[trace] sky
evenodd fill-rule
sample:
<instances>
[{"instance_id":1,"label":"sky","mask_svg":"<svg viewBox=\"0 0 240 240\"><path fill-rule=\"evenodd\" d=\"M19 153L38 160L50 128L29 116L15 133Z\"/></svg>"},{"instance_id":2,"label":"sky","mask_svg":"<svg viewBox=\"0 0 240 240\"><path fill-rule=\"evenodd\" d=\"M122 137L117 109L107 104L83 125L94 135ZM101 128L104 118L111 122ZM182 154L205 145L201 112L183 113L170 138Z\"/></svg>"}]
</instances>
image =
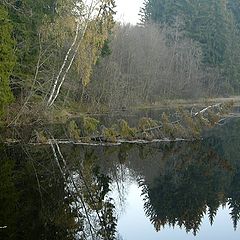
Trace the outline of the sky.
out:
<instances>
[{"instance_id":1,"label":"sky","mask_svg":"<svg viewBox=\"0 0 240 240\"><path fill-rule=\"evenodd\" d=\"M138 15L139 11L142 6L144 0L115 0L117 6L116 9L117 13L116 16L116 20L122 22L126 23L137 24L139 20L139 16Z\"/></svg>"}]
</instances>

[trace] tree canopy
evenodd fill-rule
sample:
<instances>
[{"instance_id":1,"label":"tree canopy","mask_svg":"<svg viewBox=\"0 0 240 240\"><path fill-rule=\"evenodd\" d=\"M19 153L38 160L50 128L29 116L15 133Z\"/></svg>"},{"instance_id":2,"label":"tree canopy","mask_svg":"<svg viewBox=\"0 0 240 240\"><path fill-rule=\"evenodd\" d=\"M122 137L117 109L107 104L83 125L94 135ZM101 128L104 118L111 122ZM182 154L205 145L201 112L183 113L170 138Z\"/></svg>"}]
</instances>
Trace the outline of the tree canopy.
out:
<instances>
[{"instance_id":1,"label":"tree canopy","mask_svg":"<svg viewBox=\"0 0 240 240\"><path fill-rule=\"evenodd\" d=\"M33 104L42 105L44 109L50 107L59 99L65 103L75 99L76 92L72 91L74 89L83 89L90 81L93 66L96 64L99 57L106 55L108 48L108 38L114 23L113 18L115 5L114 0L95 0L90 3L86 3L80 0L69 0L65 1L59 0L5 0L0 3L1 38L0 55L1 61L0 72L2 85L1 90L1 110L11 99L11 94L10 87L22 110L30 108Z\"/></svg>"},{"instance_id":2,"label":"tree canopy","mask_svg":"<svg viewBox=\"0 0 240 240\"><path fill-rule=\"evenodd\" d=\"M220 68L223 75L227 82L231 82L232 86L237 87L236 82L239 82L239 59L235 58L235 54L228 54L239 49L238 43L240 39L239 30L239 10L240 4L238 0L212 0L208 1L200 0L178 0L180 1L172 0L146 0L144 6L141 10L141 24L146 25L150 23L155 23L161 26L176 27L187 37L195 41L201 46L203 56L202 63L208 66ZM230 72L228 68L230 64L231 70Z\"/></svg>"}]
</instances>

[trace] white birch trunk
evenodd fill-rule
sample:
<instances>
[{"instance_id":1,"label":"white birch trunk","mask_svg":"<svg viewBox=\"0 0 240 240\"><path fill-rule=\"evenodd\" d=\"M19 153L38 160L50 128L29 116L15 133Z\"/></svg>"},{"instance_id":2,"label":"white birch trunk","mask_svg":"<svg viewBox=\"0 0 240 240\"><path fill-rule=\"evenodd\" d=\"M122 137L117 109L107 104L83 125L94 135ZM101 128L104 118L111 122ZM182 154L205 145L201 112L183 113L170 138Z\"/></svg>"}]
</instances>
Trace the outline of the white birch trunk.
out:
<instances>
[{"instance_id":1,"label":"white birch trunk","mask_svg":"<svg viewBox=\"0 0 240 240\"><path fill-rule=\"evenodd\" d=\"M59 94L63 83L64 83L67 74L71 68L76 56L81 43L83 39L88 26L89 21L91 20L91 16L94 11L96 8L99 1L97 1L94 6L94 0L92 0L90 6L88 15L85 19L85 25L83 30L82 35L74 51L74 48L77 42L79 35L80 29L79 31L80 25L80 20L77 25L75 37L72 44L69 49L66 55L63 63L52 88L51 93L48 100L47 105L49 108L53 105ZM66 66L70 56L71 52L73 52L73 54L67 67ZM101 7L100 9L98 15L101 11ZM60 81L61 74L62 75L63 75L61 79ZM64 68L66 68L65 72L64 73Z\"/></svg>"},{"instance_id":2,"label":"white birch trunk","mask_svg":"<svg viewBox=\"0 0 240 240\"><path fill-rule=\"evenodd\" d=\"M51 107L54 103L59 94L61 88L63 83L64 83L66 76L70 69L77 54L79 47L81 43L81 41L82 41L86 31L87 27L88 24L86 23L81 39L80 39L78 44L74 52L72 57L66 70L67 71L65 71L60 83L58 85L57 91L55 87L55 95L53 96L52 97L50 102L48 102L48 106Z\"/></svg>"},{"instance_id":3,"label":"white birch trunk","mask_svg":"<svg viewBox=\"0 0 240 240\"><path fill-rule=\"evenodd\" d=\"M52 88L51 93L48 100L47 105L50 106L50 104L55 93L57 85L58 85L59 79L66 65L70 54L76 43L79 33L79 30L80 24L78 21L76 29L76 33L73 41L72 44L69 49L65 57L64 61L58 74L54 82L54 84Z\"/></svg>"}]
</instances>

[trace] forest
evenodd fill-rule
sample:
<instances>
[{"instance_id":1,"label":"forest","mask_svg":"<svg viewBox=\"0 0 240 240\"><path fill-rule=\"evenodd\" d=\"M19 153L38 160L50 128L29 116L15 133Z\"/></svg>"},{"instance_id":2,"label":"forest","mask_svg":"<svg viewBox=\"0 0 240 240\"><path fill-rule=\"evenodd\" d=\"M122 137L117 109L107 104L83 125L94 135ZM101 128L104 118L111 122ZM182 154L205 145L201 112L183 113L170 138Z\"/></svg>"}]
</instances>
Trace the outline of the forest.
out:
<instances>
[{"instance_id":1,"label":"forest","mask_svg":"<svg viewBox=\"0 0 240 240\"><path fill-rule=\"evenodd\" d=\"M185 99L191 102L195 99L235 96L239 94L240 70L240 21L239 14L240 0L213 0L209 1L197 0L145 0L143 7L139 10L140 20L137 25L123 24L118 23L114 19L116 5L114 0L95 0L91 1L71 0L64 1L60 0L1 0L0 5L0 80L0 108L1 122L9 126L38 121L47 122L65 117L87 113L99 113L121 109L131 109L144 105L152 105L169 100Z\"/></svg>"},{"instance_id":2,"label":"forest","mask_svg":"<svg viewBox=\"0 0 240 240\"><path fill-rule=\"evenodd\" d=\"M180 236L197 236L201 239L239 239L240 205L240 133L240 0L144 0L138 11L139 20L137 24L124 23L117 20L118 0L0 0L0 239L68 239L97 240L150 239L188 239ZM127 9L133 1L128 0Z\"/></svg>"}]
</instances>

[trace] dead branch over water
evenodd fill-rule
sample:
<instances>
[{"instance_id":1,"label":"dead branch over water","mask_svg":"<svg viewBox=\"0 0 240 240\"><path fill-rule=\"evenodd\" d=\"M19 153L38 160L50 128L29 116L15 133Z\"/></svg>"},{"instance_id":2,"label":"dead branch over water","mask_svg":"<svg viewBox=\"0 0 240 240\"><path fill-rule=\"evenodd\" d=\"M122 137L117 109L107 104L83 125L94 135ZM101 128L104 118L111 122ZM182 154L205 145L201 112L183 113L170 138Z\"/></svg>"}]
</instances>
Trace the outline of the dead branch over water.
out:
<instances>
[{"instance_id":1,"label":"dead branch over water","mask_svg":"<svg viewBox=\"0 0 240 240\"><path fill-rule=\"evenodd\" d=\"M121 119L108 128L101 124L97 119L86 116L79 123L74 120L70 120L65 126L66 138L60 138L53 134L43 127L42 130L33 129L34 135L33 133L27 143L32 145L47 144L52 146L52 142L59 144L68 144L91 145L95 146L100 145L109 146L120 145L124 143L145 143L158 142L181 141L187 141L202 140L202 131L209 128L212 128L218 125L222 125L230 119L238 116L230 113L233 107L233 102L227 102L210 105L196 112L190 111L180 108L170 114L163 112L161 116L160 120L155 120L145 117L141 118L135 127L130 127L127 121ZM9 144L23 141L21 139L8 139L4 142Z\"/></svg>"}]
</instances>

